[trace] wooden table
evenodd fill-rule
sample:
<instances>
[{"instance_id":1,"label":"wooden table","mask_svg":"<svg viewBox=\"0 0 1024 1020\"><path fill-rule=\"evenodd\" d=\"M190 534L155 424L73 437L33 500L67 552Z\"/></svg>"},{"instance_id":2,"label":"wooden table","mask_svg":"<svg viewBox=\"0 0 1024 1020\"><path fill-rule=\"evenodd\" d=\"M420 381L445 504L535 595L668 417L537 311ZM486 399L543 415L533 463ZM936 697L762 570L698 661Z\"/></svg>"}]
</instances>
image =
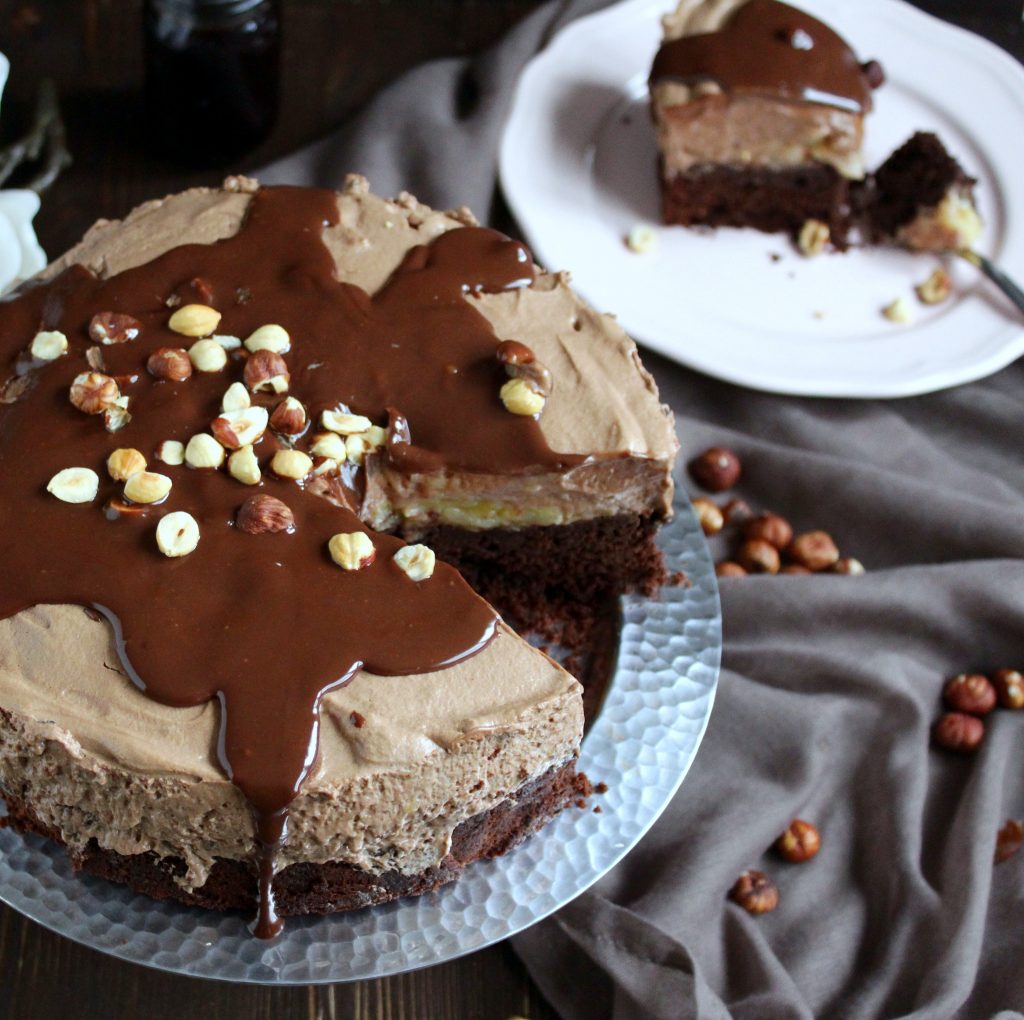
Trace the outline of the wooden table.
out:
<instances>
[{"instance_id":1,"label":"wooden table","mask_svg":"<svg viewBox=\"0 0 1024 1020\"><path fill-rule=\"evenodd\" d=\"M7 1020L166 1018L309 1020L502 1020L516 1014L538 1020L554 1018L512 952L502 945L451 963L394 978L321 988L272 989L226 985L167 975L117 961L52 934L0 906L0 1019ZM70 246L97 216L119 217L140 201L191 185L218 183L224 171L188 172L170 167L148 154L140 142L139 95L142 68L139 0L37 0L33 3L0 0L0 48L12 61L12 75L3 104L3 139L16 136L25 126L39 79L52 76L59 88L75 164L52 189L36 222L40 242L54 254ZM281 114L274 134L245 164L260 165L331 129L360 107L377 89L412 65L437 56L474 52L499 38L508 27L540 4L540 0L287 0ZM921 0L919 6L987 35L1024 60L1024 39L1017 0Z\"/></svg>"}]
</instances>

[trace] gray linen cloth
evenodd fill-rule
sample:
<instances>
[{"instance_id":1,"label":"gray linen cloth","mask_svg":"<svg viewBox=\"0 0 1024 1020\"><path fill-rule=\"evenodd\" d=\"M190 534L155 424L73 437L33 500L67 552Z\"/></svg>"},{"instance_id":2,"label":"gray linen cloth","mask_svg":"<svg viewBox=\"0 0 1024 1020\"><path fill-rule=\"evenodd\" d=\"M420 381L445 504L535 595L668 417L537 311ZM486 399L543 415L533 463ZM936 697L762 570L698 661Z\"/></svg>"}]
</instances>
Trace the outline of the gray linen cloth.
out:
<instances>
[{"instance_id":1,"label":"gray linen cloth","mask_svg":"<svg viewBox=\"0 0 1024 1020\"><path fill-rule=\"evenodd\" d=\"M745 462L739 496L789 517L797 529L824 528L869 568L866 576L765 577L723 581L724 666L712 721L691 774L655 828L612 873L558 914L517 937L513 944L548 999L566 1020L674 1018L1021 1018L1024 1005L1024 853L993 868L995 834L1006 818L1024 816L1024 713L997 712L978 756L961 758L932 750L928 739L944 679L960 671L1024 665L1024 369L1016 365L985 381L924 397L882 403L772 397L716 382L648 353L645 359L678 419L684 459L712 444L731 446ZM470 204L483 218L496 212L496 153L516 74L560 25L602 4L580 0L543 6L479 59L438 61L413 70L381 93L357 120L339 133L259 173L263 181L337 185L347 171L365 172L378 192L411 191L437 207ZM780 886L781 902L773 914L751 917L725 898L736 876L748 866L766 869ZM815 821L824 846L812 863L783 864L766 849L794 816Z\"/></svg>"}]
</instances>

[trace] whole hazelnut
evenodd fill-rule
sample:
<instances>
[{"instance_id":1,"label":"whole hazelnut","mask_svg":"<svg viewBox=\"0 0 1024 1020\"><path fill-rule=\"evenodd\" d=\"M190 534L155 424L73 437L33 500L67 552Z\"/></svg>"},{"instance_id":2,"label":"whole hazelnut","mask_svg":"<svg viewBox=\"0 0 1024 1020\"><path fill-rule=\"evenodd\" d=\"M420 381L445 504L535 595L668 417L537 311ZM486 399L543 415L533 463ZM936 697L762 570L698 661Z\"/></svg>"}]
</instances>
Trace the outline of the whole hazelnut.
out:
<instances>
[{"instance_id":1,"label":"whole hazelnut","mask_svg":"<svg viewBox=\"0 0 1024 1020\"><path fill-rule=\"evenodd\" d=\"M760 514L745 523L743 530L743 535L746 540L763 540L768 542L780 551L790 544L793 537L793 530L790 524L782 517L774 513L766 512Z\"/></svg>"},{"instance_id":2,"label":"whole hazelnut","mask_svg":"<svg viewBox=\"0 0 1024 1020\"><path fill-rule=\"evenodd\" d=\"M704 497L697 497L692 500L693 507L703 532L707 536L712 536L721 531L724 524L724 519L721 509L712 501Z\"/></svg>"},{"instance_id":3,"label":"whole hazelnut","mask_svg":"<svg viewBox=\"0 0 1024 1020\"><path fill-rule=\"evenodd\" d=\"M777 574L780 568L780 560L778 550L770 543L762 539L754 539L743 543L737 551L736 560L748 573Z\"/></svg>"},{"instance_id":4,"label":"whole hazelnut","mask_svg":"<svg viewBox=\"0 0 1024 1020\"><path fill-rule=\"evenodd\" d=\"M741 465L738 456L730 450L720 447L712 447L690 461L688 467L691 476L696 483L706 490L712 492L722 492L733 487L739 480L741 473Z\"/></svg>"},{"instance_id":5,"label":"whole hazelnut","mask_svg":"<svg viewBox=\"0 0 1024 1020\"><path fill-rule=\"evenodd\" d=\"M152 353L147 360L147 371L156 378L171 381L183 381L191 377L193 369L192 363L187 351L181 348L161 347Z\"/></svg>"},{"instance_id":6,"label":"whole hazelnut","mask_svg":"<svg viewBox=\"0 0 1024 1020\"><path fill-rule=\"evenodd\" d=\"M737 525L749 520L752 516L752 510L747 502L739 498L735 498L728 501L722 508L723 517L726 525Z\"/></svg>"},{"instance_id":7,"label":"whole hazelnut","mask_svg":"<svg viewBox=\"0 0 1024 1020\"><path fill-rule=\"evenodd\" d=\"M972 753L979 747L984 735L984 724L977 717L958 712L947 712L941 716L934 726L933 735L936 744L945 749L962 753Z\"/></svg>"},{"instance_id":8,"label":"whole hazelnut","mask_svg":"<svg viewBox=\"0 0 1024 1020\"><path fill-rule=\"evenodd\" d=\"M814 572L820 572L833 566L839 559L839 551L830 535L821 530L804 533L794 538L787 548L787 554L792 561Z\"/></svg>"},{"instance_id":9,"label":"whole hazelnut","mask_svg":"<svg viewBox=\"0 0 1024 1020\"><path fill-rule=\"evenodd\" d=\"M290 508L279 499L265 494L258 494L248 498L239 509L235 519L237 527L248 534L253 535L290 531L294 529L294 516Z\"/></svg>"},{"instance_id":10,"label":"whole hazelnut","mask_svg":"<svg viewBox=\"0 0 1024 1020\"><path fill-rule=\"evenodd\" d=\"M794 819L778 839L775 845L778 853L786 860L792 863L802 863L808 861L817 854L820 848L820 834L814 825L801 819Z\"/></svg>"},{"instance_id":11,"label":"whole hazelnut","mask_svg":"<svg viewBox=\"0 0 1024 1020\"><path fill-rule=\"evenodd\" d=\"M779 896L777 886L766 874L758 870L750 869L740 875L730 892L730 898L749 913L757 915L772 911L778 906Z\"/></svg>"},{"instance_id":12,"label":"whole hazelnut","mask_svg":"<svg viewBox=\"0 0 1024 1020\"><path fill-rule=\"evenodd\" d=\"M266 391L280 394L288 391L289 373L286 362L280 355L267 349L260 349L250 355L245 364L243 375L246 386L251 392Z\"/></svg>"},{"instance_id":13,"label":"whole hazelnut","mask_svg":"<svg viewBox=\"0 0 1024 1020\"><path fill-rule=\"evenodd\" d=\"M1019 851L1024 841L1024 825L1021 821L1009 819L998 832L994 856L994 864L1001 864Z\"/></svg>"},{"instance_id":14,"label":"whole hazelnut","mask_svg":"<svg viewBox=\"0 0 1024 1020\"><path fill-rule=\"evenodd\" d=\"M747 576L747 571L739 564L733 561L723 561L716 564L715 571L717 577L742 577Z\"/></svg>"},{"instance_id":15,"label":"whole hazelnut","mask_svg":"<svg viewBox=\"0 0 1024 1020\"><path fill-rule=\"evenodd\" d=\"M978 674L959 674L948 681L943 690L943 697L946 704L952 711L977 716L986 715L995 708L997 700L996 689L985 676Z\"/></svg>"},{"instance_id":16,"label":"whole hazelnut","mask_svg":"<svg viewBox=\"0 0 1024 1020\"><path fill-rule=\"evenodd\" d=\"M832 567L832 572L843 575L852 576L860 576L866 573L864 566L858 559L851 557L842 557Z\"/></svg>"},{"instance_id":17,"label":"whole hazelnut","mask_svg":"<svg viewBox=\"0 0 1024 1020\"><path fill-rule=\"evenodd\" d=\"M999 703L1004 709L1018 710L1024 708L1024 676L1019 671L1012 669L998 669L992 676L992 684L996 692Z\"/></svg>"}]
</instances>

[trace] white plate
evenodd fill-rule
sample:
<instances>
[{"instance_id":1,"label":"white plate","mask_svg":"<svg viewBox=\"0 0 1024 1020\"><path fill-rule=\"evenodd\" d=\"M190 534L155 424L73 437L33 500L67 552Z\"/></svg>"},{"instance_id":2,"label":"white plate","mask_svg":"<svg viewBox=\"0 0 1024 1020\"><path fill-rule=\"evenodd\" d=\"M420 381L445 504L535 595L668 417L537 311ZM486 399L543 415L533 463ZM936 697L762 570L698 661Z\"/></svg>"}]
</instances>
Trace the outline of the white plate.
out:
<instances>
[{"instance_id":1,"label":"white plate","mask_svg":"<svg viewBox=\"0 0 1024 1020\"><path fill-rule=\"evenodd\" d=\"M711 715L721 651L721 624L716 577L707 544L680 483L674 519L658 536L670 570L682 569L692 582L689 588L667 587L658 599L626 598L618 662L602 708L584 740L578 766L595 782L607 782L608 792L591 800L603 811L570 809L504 858L470 865L458 882L432 894L345 914L288 919L283 934L269 944L251 937L242 913L222 914L155 901L100 879L74 875L61 848L49 841L0 828L0 899L51 930L122 959L185 975L264 984L332 983L395 974L449 960L506 938L546 916L580 894L626 855L668 805L693 761Z\"/></svg>"},{"instance_id":2,"label":"white plate","mask_svg":"<svg viewBox=\"0 0 1024 1020\"><path fill-rule=\"evenodd\" d=\"M726 228L713 233L657 226L657 249L641 256L628 251L622 239L635 224L659 222L655 142L646 102L646 77L660 38L659 16L675 6L674 0L629 0L569 25L529 64L519 83L500 153L501 182L511 207L541 263L571 270L575 286L597 307L612 311L635 338L671 358L720 378L764 390L817 396L892 397L932 391L988 375L1024 353L1024 318L969 265L950 265L956 297L930 309L917 303L911 288L929 275L938 260L896 251L868 250L804 259L783 236ZM795 0L800 6L840 31L862 59L879 58L888 76L867 122L866 159L872 168L917 129L935 130L969 173L978 178L977 201L987 226L978 247L1018 280L1024 276L1024 68L998 47L896 0ZM882 318L880 309L900 295L911 297L917 319L908 327Z\"/></svg>"}]
</instances>

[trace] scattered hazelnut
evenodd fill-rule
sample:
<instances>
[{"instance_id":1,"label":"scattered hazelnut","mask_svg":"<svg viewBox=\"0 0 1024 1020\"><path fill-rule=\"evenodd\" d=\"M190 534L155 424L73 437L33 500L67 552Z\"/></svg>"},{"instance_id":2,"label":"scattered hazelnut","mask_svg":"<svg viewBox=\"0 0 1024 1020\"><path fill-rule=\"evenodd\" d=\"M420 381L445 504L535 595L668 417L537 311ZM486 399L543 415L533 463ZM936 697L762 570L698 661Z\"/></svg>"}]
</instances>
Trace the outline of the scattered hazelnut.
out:
<instances>
[{"instance_id":1,"label":"scattered hazelnut","mask_svg":"<svg viewBox=\"0 0 1024 1020\"><path fill-rule=\"evenodd\" d=\"M268 412L264 407L252 406L241 410L224 412L211 423L211 431L218 442L226 448L236 450L242 447L256 443L264 434L268 425Z\"/></svg>"},{"instance_id":2,"label":"scattered hazelnut","mask_svg":"<svg viewBox=\"0 0 1024 1020\"><path fill-rule=\"evenodd\" d=\"M315 466L312 473L313 478L317 478L326 475L330 475L337 474L340 469L340 465L338 461L330 458L324 458L316 458L314 462Z\"/></svg>"},{"instance_id":3,"label":"scattered hazelnut","mask_svg":"<svg viewBox=\"0 0 1024 1020\"><path fill-rule=\"evenodd\" d=\"M716 576L721 577L742 577L747 576L748 572L740 564L733 561L721 561L716 565L715 570Z\"/></svg>"},{"instance_id":4,"label":"scattered hazelnut","mask_svg":"<svg viewBox=\"0 0 1024 1020\"><path fill-rule=\"evenodd\" d=\"M692 500L692 505L703 532L707 536L712 536L721 531L724 525L724 516L719 507L712 501L704 497L697 497Z\"/></svg>"},{"instance_id":5,"label":"scattered hazelnut","mask_svg":"<svg viewBox=\"0 0 1024 1020\"><path fill-rule=\"evenodd\" d=\"M185 463L190 467L200 469L219 468L225 459L225 452L223 447L211 434L200 433L191 437L185 448Z\"/></svg>"},{"instance_id":6,"label":"scattered hazelnut","mask_svg":"<svg viewBox=\"0 0 1024 1020\"><path fill-rule=\"evenodd\" d=\"M47 486L47 491L62 501L75 504L87 503L95 500L98 490L99 478L95 471L87 468L77 467L71 467L59 471L52 477Z\"/></svg>"},{"instance_id":7,"label":"scattered hazelnut","mask_svg":"<svg viewBox=\"0 0 1024 1020\"><path fill-rule=\"evenodd\" d=\"M793 539L793 529L787 520L777 514L765 512L749 520L744 524L742 533L745 540L764 540L781 552Z\"/></svg>"},{"instance_id":8,"label":"scattered hazelnut","mask_svg":"<svg viewBox=\"0 0 1024 1020\"><path fill-rule=\"evenodd\" d=\"M777 852L786 860L792 863L803 863L814 857L820 849L820 834L814 825L801 819L794 819L775 843Z\"/></svg>"},{"instance_id":9,"label":"scattered hazelnut","mask_svg":"<svg viewBox=\"0 0 1024 1020\"><path fill-rule=\"evenodd\" d=\"M795 564L786 564L779 572L780 574L791 575L797 575L801 576L806 575L810 575L813 573L809 569L803 566Z\"/></svg>"},{"instance_id":10,"label":"scattered hazelnut","mask_svg":"<svg viewBox=\"0 0 1024 1020\"><path fill-rule=\"evenodd\" d=\"M937 745L948 750L964 753L973 753L981 743L984 735L984 725L979 718L959 712L947 712L940 717L933 729L934 740Z\"/></svg>"},{"instance_id":11,"label":"scattered hazelnut","mask_svg":"<svg viewBox=\"0 0 1024 1020\"><path fill-rule=\"evenodd\" d=\"M814 572L818 572L832 567L839 559L839 551L830 535L821 530L804 533L794 538L787 548L787 554L792 561Z\"/></svg>"},{"instance_id":12,"label":"scattered hazelnut","mask_svg":"<svg viewBox=\"0 0 1024 1020\"><path fill-rule=\"evenodd\" d=\"M181 466L185 461L185 446L181 442L173 440L168 440L161 443L155 452L156 459L170 466Z\"/></svg>"},{"instance_id":13,"label":"scattered hazelnut","mask_svg":"<svg viewBox=\"0 0 1024 1020\"><path fill-rule=\"evenodd\" d=\"M90 346L86 351L86 361L90 369L94 371L101 372L105 372L105 366L103 354L101 347L97 346Z\"/></svg>"},{"instance_id":14,"label":"scattered hazelnut","mask_svg":"<svg viewBox=\"0 0 1024 1020\"><path fill-rule=\"evenodd\" d=\"M985 676L978 674L959 674L948 681L943 690L943 698L947 706L953 711L978 716L986 715L995 708L997 700L996 689Z\"/></svg>"},{"instance_id":15,"label":"scattered hazelnut","mask_svg":"<svg viewBox=\"0 0 1024 1020\"><path fill-rule=\"evenodd\" d=\"M321 425L331 432L346 436L364 432L372 425L370 419L364 416L336 410L324 410L321 416Z\"/></svg>"},{"instance_id":16,"label":"scattered hazelnut","mask_svg":"<svg viewBox=\"0 0 1024 1020\"><path fill-rule=\"evenodd\" d=\"M176 511L167 514L161 518L156 529L156 539L158 547L165 556L173 558L188 555L196 549L200 536L198 524L192 515L183 511Z\"/></svg>"},{"instance_id":17,"label":"scattered hazelnut","mask_svg":"<svg viewBox=\"0 0 1024 1020\"><path fill-rule=\"evenodd\" d=\"M912 309L909 300L905 297L899 297L893 301L882 310L883 316L890 321L900 324L907 324L911 322L913 317Z\"/></svg>"},{"instance_id":18,"label":"scattered hazelnut","mask_svg":"<svg viewBox=\"0 0 1024 1020\"><path fill-rule=\"evenodd\" d=\"M293 531L295 524L293 512L283 501L266 494L255 494L247 499L239 509L236 515L236 526L245 533L252 535Z\"/></svg>"},{"instance_id":19,"label":"scattered hazelnut","mask_svg":"<svg viewBox=\"0 0 1024 1020\"><path fill-rule=\"evenodd\" d=\"M779 898L778 890L774 882L764 873L758 870L750 869L740 875L730 892L730 898L749 913L756 915L772 911L777 907Z\"/></svg>"},{"instance_id":20,"label":"scattered hazelnut","mask_svg":"<svg viewBox=\"0 0 1024 1020\"><path fill-rule=\"evenodd\" d=\"M725 448L712 447L690 461L688 468L691 476L698 485L710 492L722 492L733 487L739 480L741 473L741 464L735 453Z\"/></svg>"},{"instance_id":21,"label":"scattered hazelnut","mask_svg":"<svg viewBox=\"0 0 1024 1020\"><path fill-rule=\"evenodd\" d=\"M123 493L125 498L136 504L150 504L159 503L167 497L172 487L172 483L170 478L159 473L142 470L130 476L125 482Z\"/></svg>"},{"instance_id":22,"label":"scattered hazelnut","mask_svg":"<svg viewBox=\"0 0 1024 1020\"><path fill-rule=\"evenodd\" d=\"M151 375L159 379L171 381L184 381L192 375L193 365L188 352L181 348L162 347L154 351L147 360L147 369Z\"/></svg>"},{"instance_id":23,"label":"scattered hazelnut","mask_svg":"<svg viewBox=\"0 0 1024 1020\"><path fill-rule=\"evenodd\" d=\"M830 229L827 223L816 219L808 219L802 226L798 236L798 248L804 256L811 257L821 254L826 250L830 240Z\"/></svg>"},{"instance_id":24,"label":"scattered hazelnut","mask_svg":"<svg viewBox=\"0 0 1024 1020\"><path fill-rule=\"evenodd\" d=\"M307 422L307 417L305 409L300 401L290 396L276 406L270 417L270 427L275 431L284 435L292 436L299 435L305 429Z\"/></svg>"},{"instance_id":25,"label":"scattered hazelnut","mask_svg":"<svg viewBox=\"0 0 1024 1020\"><path fill-rule=\"evenodd\" d=\"M127 480L132 475L146 469L147 463L146 459L140 451L130 448L121 448L113 451L108 457L106 464L109 476L116 481L122 482Z\"/></svg>"},{"instance_id":26,"label":"scattered hazelnut","mask_svg":"<svg viewBox=\"0 0 1024 1020\"><path fill-rule=\"evenodd\" d=\"M286 364L281 356L269 350L263 349L255 352L246 360L243 375L246 386L253 392L270 392L281 394L288 391L290 375Z\"/></svg>"},{"instance_id":27,"label":"scattered hazelnut","mask_svg":"<svg viewBox=\"0 0 1024 1020\"><path fill-rule=\"evenodd\" d=\"M736 560L748 573L763 574L778 574L780 567L780 560L778 550L768 542L762 539L754 539L743 543L737 552Z\"/></svg>"},{"instance_id":28,"label":"scattered hazelnut","mask_svg":"<svg viewBox=\"0 0 1024 1020\"><path fill-rule=\"evenodd\" d=\"M372 426L364 432L347 436L345 441L346 457L351 463L362 464L365 456L386 446L387 436L386 430L377 426Z\"/></svg>"},{"instance_id":29,"label":"scattered hazelnut","mask_svg":"<svg viewBox=\"0 0 1024 1020\"><path fill-rule=\"evenodd\" d=\"M221 313L206 305L196 304L188 304L179 307L173 312L168 321L168 326L172 331L188 337L208 337L215 331L221 320Z\"/></svg>"},{"instance_id":30,"label":"scattered hazelnut","mask_svg":"<svg viewBox=\"0 0 1024 1020\"><path fill-rule=\"evenodd\" d=\"M77 375L70 388L70 400L75 407L87 414L100 414L117 400L120 395L119 387L113 378L101 373L89 372Z\"/></svg>"},{"instance_id":31,"label":"scattered hazelnut","mask_svg":"<svg viewBox=\"0 0 1024 1020\"><path fill-rule=\"evenodd\" d=\"M228 387L222 399L222 410L225 412L243 410L251 406L251 400L247 388L240 382L234 382Z\"/></svg>"},{"instance_id":32,"label":"scattered hazelnut","mask_svg":"<svg viewBox=\"0 0 1024 1020\"><path fill-rule=\"evenodd\" d=\"M350 571L364 568L373 563L376 553L374 545L369 537L365 532L357 532L336 534L329 540L328 549L332 559L338 566Z\"/></svg>"},{"instance_id":33,"label":"scattered hazelnut","mask_svg":"<svg viewBox=\"0 0 1024 1020\"><path fill-rule=\"evenodd\" d=\"M240 349L242 345L241 339L235 336L220 334L214 334L209 338L216 342L228 352Z\"/></svg>"},{"instance_id":34,"label":"scattered hazelnut","mask_svg":"<svg viewBox=\"0 0 1024 1020\"><path fill-rule=\"evenodd\" d=\"M722 509L724 520L726 525L736 525L744 523L752 517L752 511L749 505L743 500L738 498L730 500L724 505Z\"/></svg>"},{"instance_id":35,"label":"scattered hazelnut","mask_svg":"<svg viewBox=\"0 0 1024 1020\"><path fill-rule=\"evenodd\" d=\"M125 427L132 420L132 416L127 409L129 400L128 396L119 396L115 402L102 410L105 429L109 432L114 433Z\"/></svg>"},{"instance_id":36,"label":"scattered hazelnut","mask_svg":"<svg viewBox=\"0 0 1024 1020\"><path fill-rule=\"evenodd\" d=\"M428 579L432 576L435 565L435 554L428 546L420 544L414 544L402 547L393 555L393 562L412 580L418 582Z\"/></svg>"},{"instance_id":37,"label":"scattered hazelnut","mask_svg":"<svg viewBox=\"0 0 1024 1020\"><path fill-rule=\"evenodd\" d=\"M107 345L120 344L133 340L139 336L141 329L141 323L134 317L125 313L107 312L100 312L93 316L88 327L89 337L96 343Z\"/></svg>"},{"instance_id":38,"label":"scattered hazelnut","mask_svg":"<svg viewBox=\"0 0 1024 1020\"><path fill-rule=\"evenodd\" d=\"M312 459L306 454L300 451L291 449L280 449L274 455L271 462L271 470L280 477L289 479L298 480L306 477L313 469Z\"/></svg>"},{"instance_id":39,"label":"scattered hazelnut","mask_svg":"<svg viewBox=\"0 0 1024 1020\"><path fill-rule=\"evenodd\" d=\"M345 439L335 432L323 432L315 435L310 448L312 455L339 461L346 460L346 450Z\"/></svg>"},{"instance_id":40,"label":"scattered hazelnut","mask_svg":"<svg viewBox=\"0 0 1024 1020\"><path fill-rule=\"evenodd\" d=\"M1003 863L1019 851L1024 841L1024 823L1018 820L1009 819L999 831L997 837L994 855L994 864Z\"/></svg>"},{"instance_id":41,"label":"scattered hazelnut","mask_svg":"<svg viewBox=\"0 0 1024 1020\"><path fill-rule=\"evenodd\" d=\"M654 228L647 224L636 224L631 228L626 237L625 242L628 249L636 254L645 254L655 250L658 242L658 236Z\"/></svg>"},{"instance_id":42,"label":"scattered hazelnut","mask_svg":"<svg viewBox=\"0 0 1024 1020\"><path fill-rule=\"evenodd\" d=\"M246 485L255 485L259 483L262 477L260 467L252 446L247 444L231 454L228 459L228 471L232 478Z\"/></svg>"},{"instance_id":43,"label":"scattered hazelnut","mask_svg":"<svg viewBox=\"0 0 1024 1020\"><path fill-rule=\"evenodd\" d=\"M290 336L284 328L276 324L268 324L258 327L244 342L245 348L251 352L267 350L277 354L286 353L290 348Z\"/></svg>"},{"instance_id":44,"label":"scattered hazelnut","mask_svg":"<svg viewBox=\"0 0 1024 1020\"><path fill-rule=\"evenodd\" d=\"M40 331L34 337L30 346L30 353L33 358L42 361L52 361L62 356L68 350L68 343L66 335L59 331Z\"/></svg>"},{"instance_id":45,"label":"scattered hazelnut","mask_svg":"<svg viewBox=\"0 0 1024 1020\"><path fill-rule=\"evenodd\" d=\"M496 350L496 357L509 377L521 379L544 398L550 395L552 388L551 374L536 358L533 351L526 345L514 340L504 340L499 343Z\"/></svg>"},{"instance_id":46,"label":"scattered hazelnut","mask_svg":"<svg viewBox=\"0 0 1024 1020\"><path fill-rule=\"evenodd\" d=\"M999 669L992 675L992 683L1001 706L1006 709L1017 710L1024 708L1024 677L1019 671L1012 669Z\"/></svg>"},{"instance_id":47,"label":"scattered hazelnut","mask_svg":"<svg viewBox=\"0 0 1024 1020\"><path fill-rule=\"evenodd\" d=\"M544 409L546 402L546 398L526 380L521 378L511 378L500 388L500 398L506 410L513 414L524 416L532 416L540 414Z\"/></svg>"},{"instance_id":48,"label":"scattered hazelnut","mask_svg":"<svg viewBox=\"0 0 1024 1020\"><path fill-rule=\"evenodd\" d=\"M843 575L852 576L860 576L866 573L866 569L858 559L851 557L844 557L837 560L832 567L832 572Z\"/></svg>"},{"instance_id":49,"label":"scattered hazelnut","mask_svg":"<svg viewBox=\"0 0 1024 1020\"><path fill-rule=\"evenodd\" d=\"M952 292L952 282L948 273L943 268L938 268L923 282L914 288L920 301L928 306L944 302Z\"/></svg>"},{"instance_id":50,"label":"scattered hazelnut","mask_svg":"<svg viewBox=\"0 0 1024 1020\"><path fill-rule=\"evenodd\" d=\"M188 349L188 355L195 369L200 372L209 373L221 372L227 364L227 354L223 347L211 339L200 339Z\"/></svg>"}]
</instances>

